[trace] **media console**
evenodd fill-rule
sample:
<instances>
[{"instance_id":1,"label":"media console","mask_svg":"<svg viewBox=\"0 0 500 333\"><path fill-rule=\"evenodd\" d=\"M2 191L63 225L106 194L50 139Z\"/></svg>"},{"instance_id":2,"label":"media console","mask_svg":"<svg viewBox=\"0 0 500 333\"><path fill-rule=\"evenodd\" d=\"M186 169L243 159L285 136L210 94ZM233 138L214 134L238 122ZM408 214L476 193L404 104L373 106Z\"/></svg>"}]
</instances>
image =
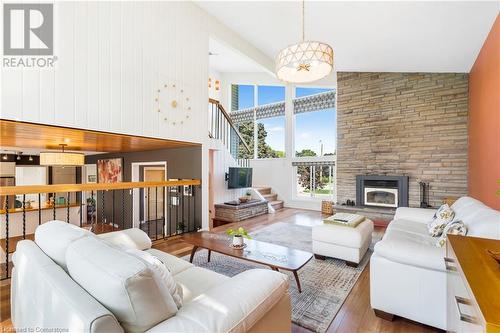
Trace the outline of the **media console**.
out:
<instances>
[{"instance_id":1,"label":"media console","mask_svg":"<svg viewBox=\"0 0 500 333\"><path fill-rule=\"evenodd\" d=\"M213 226L215 227L233 222L237 222L268 213L268 202L265 200L251 200L245 203L241 203L237 205L227 204L215 204L215 216L213 220Z\"/></svg>"}]
</instances>

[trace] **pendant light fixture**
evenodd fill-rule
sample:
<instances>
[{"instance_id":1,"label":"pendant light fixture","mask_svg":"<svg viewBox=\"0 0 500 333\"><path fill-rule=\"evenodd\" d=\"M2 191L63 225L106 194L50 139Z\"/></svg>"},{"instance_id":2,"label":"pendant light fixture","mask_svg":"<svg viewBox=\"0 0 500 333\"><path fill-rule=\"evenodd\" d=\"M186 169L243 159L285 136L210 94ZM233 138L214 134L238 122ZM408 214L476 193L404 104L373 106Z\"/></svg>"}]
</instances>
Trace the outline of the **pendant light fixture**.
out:
<instances>
[{"instance_id":1,"label":"pendant light fixture","mask_svg":"<svg viewBox=\"0 0 500 333\"><path fill-rule=\"evenodd\" d=\"M66 152L65 150L66 144L60 144L61 148L61 152L40 152L40 165L45 166L80 166L84 165L84 156L82 153Z\"/></svg>"},{"instance_id":2,"label":"pendant light fixture","mask_svg":"<svg viewBox=\"0 0 500 333\"><path fill-rule=\"evenodd\" d=\"M278 54L276 60L276 74L279 79L287 82L296 83L303 83L315 81L325 77L332 71L334 54L331 46L325 43L317 41L305 41L305 0L302 0L302 41L282 49Z\"/></svg>"}]
</instances>

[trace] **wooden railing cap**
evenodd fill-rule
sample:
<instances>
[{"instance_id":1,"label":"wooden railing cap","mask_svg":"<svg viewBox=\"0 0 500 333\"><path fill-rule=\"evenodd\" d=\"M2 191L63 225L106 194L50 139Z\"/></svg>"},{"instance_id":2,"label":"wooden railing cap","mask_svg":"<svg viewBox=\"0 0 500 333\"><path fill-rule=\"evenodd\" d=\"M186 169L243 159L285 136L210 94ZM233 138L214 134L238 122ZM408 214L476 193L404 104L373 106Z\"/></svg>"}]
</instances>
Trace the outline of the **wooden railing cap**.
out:
<instances>
[{"instance_id":1,"label":"wooden railing cap","mask_svg":"<svg viewBox=\"0 0 500 333\"><path fill-rule=\"evenodd\" d=\"M194 186L201 185L201 181L198 179L190 179L188 180L163 181L151 182L130 182L108 183L73 184L36 185L18 186L8 186L0 187L0 195L15 195L30 194L45 193L68 192L93 191L118 190L140 188L163 187L188 186L192 185Z\"/></svg>"}]
</instances>

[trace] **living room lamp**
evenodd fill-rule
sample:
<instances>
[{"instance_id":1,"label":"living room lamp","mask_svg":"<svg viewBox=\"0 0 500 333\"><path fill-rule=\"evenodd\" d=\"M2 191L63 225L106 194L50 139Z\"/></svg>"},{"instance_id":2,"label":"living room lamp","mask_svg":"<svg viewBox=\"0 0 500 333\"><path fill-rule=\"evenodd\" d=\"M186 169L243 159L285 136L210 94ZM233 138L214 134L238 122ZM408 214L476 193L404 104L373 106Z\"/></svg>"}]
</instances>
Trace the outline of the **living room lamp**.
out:
<instances>
[{"instance_id":1,"label":"living room lamp","mask_svg":"<svg viewBox=\"0 0 500 333\"><path fill-rule=\"evenodd\" d=\"M303 83L315 81L325 77L332 71L333 65L333 50L331 46L325 43L317 41L305 41L305 0L302 0L302 41L282 49L278 54L276 58L276 74L279 79L287 82L296 83Z\"/></svg>"},{"instance_id":2,"label":"living room lamp","mask_svg":"<svg viewBox=\"0 0 500 333\"><path fill-rule=\"evenodd\" d=\"M82 153L66 152L65 150L66 144L60 144L61 148L61 152L40 152L40 165L45 166L84 166L84 156Z\"/></svg>"}]
</instances>

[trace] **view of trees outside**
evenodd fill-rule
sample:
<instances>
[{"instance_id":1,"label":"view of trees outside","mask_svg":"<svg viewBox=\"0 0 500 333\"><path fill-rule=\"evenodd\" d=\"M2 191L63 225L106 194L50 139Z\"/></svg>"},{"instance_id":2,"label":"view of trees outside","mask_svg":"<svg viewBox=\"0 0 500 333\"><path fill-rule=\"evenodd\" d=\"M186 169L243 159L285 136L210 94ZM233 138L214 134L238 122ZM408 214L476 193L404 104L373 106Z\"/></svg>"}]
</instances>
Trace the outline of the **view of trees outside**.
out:
<instances>
[{"instance_id":1,"label":"view of trees outside","mask_svg":"<svg viewBox=\"0 0 500 333\"><path fill-rule=\"evenodd\" d=\"M238 159L252 159L253 157L254 136L253 127L253 121L251 122L245 122L238 125L238 129L242 135L244 140L250 148L250 151L247 151L243 143L238 142ZM255 87L252 85L237 85L238 106L237 110L241 110L249 108L254 107L254 91Z\"/></svg>"},{"instance_id":2,"label":"view of trees outside","mask_svg":"<svg viewBox=\"0 0 500 333\"><path fill-rule=\"evenodd\" d=\"M258 139L258 158L276 158L285 156L284 148L285 142L285 116L279 116L277 117L258 119L258 130L259 134ZM259 106L285 101L285 86L258 86L257 90L258 102Z\"/></svg>"},{"instance_id":3,"label":"view of trees outside","mask_svg":"<svg viewBox=\"0 0 500 333\"><path fill-rule=\"evenodd\" d=\"M257 124L258 138L257 136L258 158L275 158L284 157L284 144L285 119L283 115L279 117L267 118L258 120ZM259 106L277 102L284 101L285 97L285 88L282 86L257 86L257 100ZM254 140L254 133L253 122L245 122L238 125L238 129L251 151L248 153L243 144L239 142L238 149L238 158L249 159L253 158ZM244 85L238 85L238 110L249 108L254 106L254 86Z\"/></svg>"},{"instance_id":4,"label":"view of trees outside","mask_svg":"<svg viewBox=\"0 0 500 333\"><path fill-rule=\"evenodd\" d=\"M297 166L297 194L300 196L312 196L314 197L329 196L333 195L334 187L334 181L333 166L304 165L306 166ZM312 150L308 149L304 149L296 154L297 157L314 157L318 155Z\"/></svg>"}]
</instances>

